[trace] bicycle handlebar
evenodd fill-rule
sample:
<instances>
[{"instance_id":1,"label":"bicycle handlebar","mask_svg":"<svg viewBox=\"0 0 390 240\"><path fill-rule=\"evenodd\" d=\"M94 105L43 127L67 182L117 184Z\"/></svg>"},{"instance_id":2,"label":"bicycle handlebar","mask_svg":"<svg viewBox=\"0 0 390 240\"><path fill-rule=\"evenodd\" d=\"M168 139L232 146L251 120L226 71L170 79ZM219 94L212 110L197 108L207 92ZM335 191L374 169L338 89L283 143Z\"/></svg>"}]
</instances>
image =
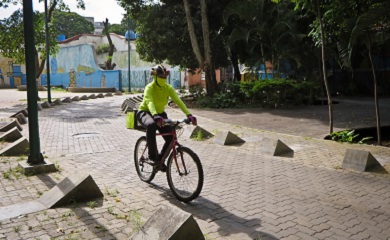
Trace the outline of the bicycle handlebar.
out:
<instances>
[{"instance_id":1,"label":"bicycle handlebar","mask_svg":"<svg viewBox=\"0 0 390 240\"><path fill-rule=\"evenodd\" d=\"M168 125L179 125L181 123L190 124L190 122L188 118L186 118L181 120L175 119L164 119L165 124Z\"/></svg>"}]
</instances>

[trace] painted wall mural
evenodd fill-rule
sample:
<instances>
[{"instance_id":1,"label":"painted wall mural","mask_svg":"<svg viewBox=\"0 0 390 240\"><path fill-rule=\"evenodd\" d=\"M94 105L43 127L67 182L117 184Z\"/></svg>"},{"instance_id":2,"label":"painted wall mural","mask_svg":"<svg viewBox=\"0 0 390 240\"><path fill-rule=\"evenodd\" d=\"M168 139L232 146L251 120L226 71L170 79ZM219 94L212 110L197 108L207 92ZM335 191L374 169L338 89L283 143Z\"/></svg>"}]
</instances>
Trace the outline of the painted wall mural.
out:
<instances>
[{"instance_id":1,"label":"painted wall mural","mask_svg":"<svg viewBox=\"0 0 390 240\"><path fill-rule=\"evenodd\" d=\"M56 86L62 86L63 88L70 87L107 87L109 88L114 87L118 90L122 90L121 81L120 82L121 70L112 70L106 71L99 68L96 58L96 55L92 46L88 44L83 44L81 45L61 48L58 54L54 57L50 57L51 69L50 80L50 84ZM41 75L41 85L47 85L47 77L46 73Z\"/></svg>"}]
</instances>

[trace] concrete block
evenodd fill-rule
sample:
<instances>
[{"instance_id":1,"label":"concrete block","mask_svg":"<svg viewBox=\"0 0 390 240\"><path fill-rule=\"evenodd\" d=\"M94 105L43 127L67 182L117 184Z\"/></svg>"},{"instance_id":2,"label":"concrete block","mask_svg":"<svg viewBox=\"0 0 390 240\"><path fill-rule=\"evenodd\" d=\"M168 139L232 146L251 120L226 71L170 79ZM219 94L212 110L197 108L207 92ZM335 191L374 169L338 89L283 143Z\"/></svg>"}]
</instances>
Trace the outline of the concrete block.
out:
<instances>
[{"instance_id":1,"label":"concrete block","mask_svg":"<svg viewBox=\"0 0 390 240\"><path fill-rule=\"evenodd\" d=\"M88 99L96 99L97 98L95 94L92 94L88 96Z\"/></svg>"},{"instance_id":2,"label":"concrete block","mask_svg":"<svg viewBox=\"0 0 390 240\"><path fill-rule=\"evenodd\" d=\"M133 111L132 110L132 108L127 105L124 107L123 113L124 112L125 113Z\"/></svg>"},{"instance_id":3,"label":"concrete block","mask_svg":"<svg viewBox=\"0 0 390 240\"><path fill-rule=\"evenodd\" d=\"M43 109L41 105L42 104L37 103L37 110L40 111Z\"/></svg>"},{"instance_id":4,"label":"concrete block","mask_svg":"<svg viewBox=\"0 0 390 240\"><path fill-rule=\"evenodd\" d=\"M89 99L86 95L82 95L84 96L80 97L80 100L88 100Z\"/></svg>"},{"instance_id":5,"label":"concrete block","mask_svg":"<svg viewBox=\"0 0 390 240\"><path fill-rule=\"evenodd\" d=\"M103 93L100 93L95 96L98 98L104 98L104 97Z\"/></svg>"},{"instance_id":6,"label":"concrete block","mask_svg":"<svg viewBox=\"0 0 390 240\"><path fill-rule=\"evenodd\" d=\"M48 102L46 101L42 103L41 106L43 108L50 108L51 106L52 105Z\"/></svg>"},{"instance_id":7,"label":"concrete block","mask_svg":"<svg viewBox=\"0 0 390 240\"><path fill-rule=\"evenodd\" d=\"M56 100L52 102L52 105L62 105L63 104L61 100L58 98Z\"/></svg>"},{"instance_id":8,"label":"concrete block","mask_svg":"<svg viewBox=\"0 0 390 240\"><path fill-rule=\"evenodd\" d=\"M245 143L245 141L229 131L220 131L215 135L214 142L215 143L222 145L229 145Z\"/></svg>"},{"instance_id":9,"label":"concrete block","mask_svg":"<svg viewBox=\"0 0 390 240\"><path fill-rule=\"evenodd\" d=\"M7 119L0 119L1 122L5 122L6 124L2 127L0 127L0 132L6 132L10 130L15 127L17 127L19 131L22 131L23 129L19 122L16 118L9 118Z\"/></svg>"},{"instance_id":10,"label":"concrete block","mask_svg":"<svg viewBox=\"0 0 390 240\"><path fill-rule=\"evenodd\" d=\"M10 130L2 134L0 134L0 141L12 142L17 140L24 136L20 133L20 132L17 127L15 127Z\"/></svg>"},{"instance_id":11,"label":"concrete block","mask_svg":"<svg viewBox=\"0 0 390 240\"><path fill-rule=\"evenodd\" d=\"M367 151L352 149L347 149L344 158L342 165L344 169L352 170L361 172L365 172L371 168L378 166L382 166L381 165L371 153Z\"/></svg>"},{"instance_id":12,"label":"concrete block","mask_svg":"<svg viewBox=\"0 0 390 240\"><path fill-rule=\"evenodd\" d=\"M4 148L0 150L0 156L18 156L24 154L28 154L29 152L29 144L28 140L24 137L20 138L14 142L9 144Z\"/></svg>"},{"instance_id":13,"label":"concrete block","mask_svg":"<svg viewBox=\"0 0 390 240\"><path fill-rule=\"evenodd\" d=\"M122 104L121 106L122 112L128 104L130 100L129 99L125 99Z\"/></svg>"},{"instance_id":14,"label":"concrete block","mask_svg":"<svg viewBox=\"0 0 390 240\"><path fill-rule=\"evenodd\" d=\"M16 113L10 116L13 117L14 117L19 114L22 114L26 117L28 117L28 113L27 109L22 109L24 110L21 110Z\"/></svg>"},{"instance_id":15,"label":"concrete block","mask_svg":"<svg viewBox=\"0 0 390 240\"><path fill-rule=\"evenodd\" d=\"M146 222L143 227L130 237L130 240L188 240L201 240L205 239L201 230L191 214L184 211L179 208L172 205L160 207Z\"/></svg>"},{"instance_id":16,"label":"concrete block","mask_svg":"<svg viewBox=\"0 0 390 240\"><path fill-rule=\"evenodd\" d=\"M294 153L294 151L284 143L278 139L276 141L275 139L263 138L262 141L260 148L260 152L271 155L272 156L276 156L293 157Z\"/></svg>"},{"instance_id":17,"label":"concrete block","mask_svg":"<svg viewBox=\"0 0 390 240\"><path fill-rule=\"evenodd\" d=\"M134 101L135 100L138 102L142 102L143 100L143 96L138 96L134 97Z\"/></svg>"},{"instance_id":18,"label":"concrete block","mask_svg":"<svg viewBox=\"0 0 390 240\"><path fill-rule=\"evenodd\" d=\"M62 102L65 103L71 103L72 101L70 97L67 97L63 99Z\"/></svg>"},{"instance_id":19,"label":"concrete block","mask_svg":"<svg viewBox=\"0 0 390 240\"><path fill-rule=\"evenodd\" d=\"M11 205L1 206L0 209L0 221L6 220L7 219L14 218L19 216L28 214L45 210L47 209L45 206L37 201L29 201L27 202L23 202Z\"/></svg>"},{"instance_id":20,"label":"concrete block","mask_svg":"<svg viewBox=\"0 0 390 240\"><path fill-rule=\"evenodd\" d=\"M27 161L21 162L18 163L18 166L23 170L23 174L27 176L35 175L40 174L56 172L57 170L57 169L54 164L46 160L45 159L43 163L30 165Z\"/></svg>"},{"instance_id":21,"label":"concrete block","mask_svg":"<svg viewBox=\"0 0 390 240\"><path fill-rule=\"evenodd\" d=\"M20 113L15 116L10 118L16 118L20 124L26 124L27 122L27 120L25 116L21 113Z\"/></svg>"},{"instance_id":22,"label":"concrete block","mask_svg":"<svg viewBox=\"0 0 390 240\"><path fill-rule=\"evenodd\" d=\"M72 101L80 101L80 97L76 96L72 98Z\"/></svg>"},{"instance_id":23,"label":"concrete block","mask_svg":"<svg viewBox=\"0 0 390 240\"><path fill-rule=\"evenodd\" d=\"M117 91L113 94L116 95L123 95L121 91Z\"/></svg>"},{"instance_id":24,"label":"concrete block","mask_svg":"<svg viewBox=\"0 0 390 240\"><path fill-rule=\"evenodd\" d=\"M187 138L196 138L200 137L203 139L208 139L214 136L214 135L203 128L199 126L187 125L186 125L182 128L184 129L183 136ZM200 138L199 140L201 140Z\"/></svg>"},{"instance_id":25,"label":"concrete block","mask_svg":"<svg viewBox=\"0 0 390 240\"><path fill-rule=\"evenodd\" d=\"M107 93L103 95L107 97L112 97L114 95L111 93Z\"/></svg>"},{"instance_id":26,"label":"concrete block","mask_svg":"<svg viewBox=\"0 0 390 240\"><path fill-rule=\"evenodd\" d=\"M63 205L69 204L75 201L77 202L91 200L96 198L103 197L103 194L90 175L86 173L76 173L64 179L51 189L39 198L39 201L49 208L57 207Z\"/></svg>"}]
</instances>

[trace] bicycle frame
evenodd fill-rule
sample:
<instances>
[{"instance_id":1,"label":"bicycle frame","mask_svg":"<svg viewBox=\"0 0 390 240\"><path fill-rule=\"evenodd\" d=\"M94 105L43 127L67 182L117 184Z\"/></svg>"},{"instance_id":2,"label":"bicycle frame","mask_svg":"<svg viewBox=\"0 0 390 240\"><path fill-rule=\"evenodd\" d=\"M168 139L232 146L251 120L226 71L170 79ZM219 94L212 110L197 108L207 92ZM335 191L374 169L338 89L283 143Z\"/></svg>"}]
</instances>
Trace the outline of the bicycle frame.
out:
<instances>
[{"instance_id":1,"label":"bicycle frame","mask_svg":"<svg viewBox=\"0 0 390 240\"><path fill-rule=\"evenodd\" d=\"M173 138L168 147L168 148L162 157L160 161L160 168L164 163L165 161L168 157L171 152L173 153L173 155L175 163L176 168L179 174L180 175L189 173L187 171L187 170L183 157L182 152L181 155L182 164L184 169L184 173L181 173L180 170L177 159L177 154L176 147L180 147L181 145L178 141L176 129L179 124L180 123L177 123L172 126L172 131L167 133L156 133L156 137L159 136L163 137L164 136L173 136ZM145 152L147 148L146 147L143 154L145 154ZM146 145L147 147L149 146L147 145Z\"/></svg>"}]
</instances>

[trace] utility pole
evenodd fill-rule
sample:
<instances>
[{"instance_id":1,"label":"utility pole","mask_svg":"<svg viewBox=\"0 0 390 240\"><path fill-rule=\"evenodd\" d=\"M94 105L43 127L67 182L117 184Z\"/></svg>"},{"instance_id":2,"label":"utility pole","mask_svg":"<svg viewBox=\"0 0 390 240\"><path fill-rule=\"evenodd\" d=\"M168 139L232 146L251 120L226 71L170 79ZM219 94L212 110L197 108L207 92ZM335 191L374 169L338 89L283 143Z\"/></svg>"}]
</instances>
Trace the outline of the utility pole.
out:
<instances>
[{"instance_id":1,"label":"utility pole","mask_svg":"<svg viewBox=\"0 0 390 240\"><path fill-rule=\"evenodd\" d=\"M128 47L128 87L129 85L128 90L130 94L131 92L131 74L130 70L131 72L130 61L130 55L131 57L130 52L131 48L130 39L131 39L130 34L130 21L129 14L127 14L127 21L128 29L127 33Z\"/></svg>"},{"instance_id":2,"label":"utility pole","mask_svg":"<svg viewBox=\"0 0 390 240\"><path fill-rule=\"evenodd\" d=\"M45 7L45 32L46 50L46 68L47 84L48 102L51 103L52 103L51 98L50 77L50 66L49 61L50 57L49 48L49 38L48 19L48 13L47 4L47 0L44 1Z\"/></svg>"},{"instance_id":3,"label":"utility pole","mask_svg":"<svg viewBox=\"0 0 390 240\"><path fill-rule=\"evenodd\" d=\"M30 154L28 158L27 163L31 165L41 164L45 164L40 148L39 128L38 123L38 112L37 101L38 97L36 80L35 61L35 53L34 51L35 47L34 34L33 13L33 9L32 0L23 0L23 15L25 50L26 64L27 86L27 96L29 120L28 122L29 126L29 140Z\"/></svg>"}]
</instances>

